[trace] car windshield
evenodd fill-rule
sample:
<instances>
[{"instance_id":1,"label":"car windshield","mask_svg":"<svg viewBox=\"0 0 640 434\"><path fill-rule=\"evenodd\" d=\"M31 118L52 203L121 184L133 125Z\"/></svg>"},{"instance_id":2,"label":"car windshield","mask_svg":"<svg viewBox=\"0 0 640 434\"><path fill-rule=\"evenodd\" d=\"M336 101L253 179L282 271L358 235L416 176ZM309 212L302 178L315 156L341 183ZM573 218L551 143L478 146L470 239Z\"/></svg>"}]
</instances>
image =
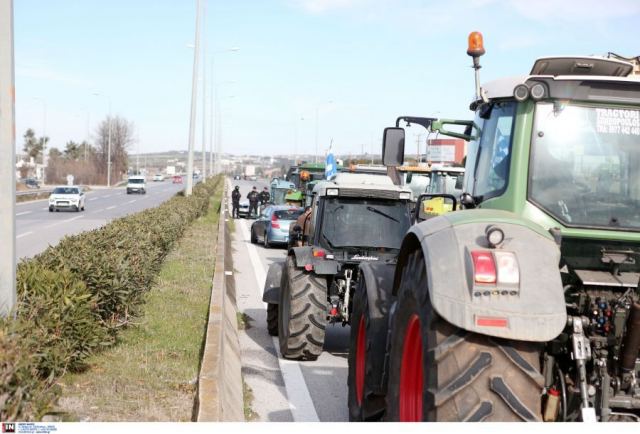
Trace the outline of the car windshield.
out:
<instances>
[{"instance_id":1,"label":"car windshield","mask_svg":"<svg viewBox=\"0 0 640 434\"><path fill-rule=\"evenodd\" d=\"M53 194L79 194L79 192L77 188L65 187L59 187L54 189Z\"/></svg>"},{"instance_id":2,"label":"car windshield","mask_svg":"<svg viewBox=\"0 0 640 434\"><path fill-rule=\"evenodd\" d=\"M410 226L410 216L408 207L404 202L374 199L352 198L332 198L325 201L322 225L322 242L330 248L350 247L399 249L404 235Z\"/></svg>"},{"instance_id":3,"label":"car windshield","mask_svg":"<svg viewBox=\"0 0 640 434\"><path fill-rule=\"evenodd\" d=\"M145 180L144 179L136 178L132 178L134 179L130 179L127 181L131 184L143 184Z\"/></svg>"},{"instance_id":4,"label":"car windshield","mask_svg":"<svg viewBox=\"0 0 640 434\"><path fill-rule=\"evenodd\" d=\"M610 229L623 229L640 230L640 110L625 108L604 108L555 102L551 103L541 103L537 105L529 184L529 199L560 221L570 226L599 227Z\"/></svg>"},{"instance_id":5,"label":"car windshield","mask_svg":"<svg viewBox=\"0 0 640 434\"><path fill-rule=\"evenodd\" d=\"M302 214L303 210L302 208L293 208L289 209L283 210L278 210L274 211L276 218L283 220L295 220Z\"/></svg>"}]
</instances>

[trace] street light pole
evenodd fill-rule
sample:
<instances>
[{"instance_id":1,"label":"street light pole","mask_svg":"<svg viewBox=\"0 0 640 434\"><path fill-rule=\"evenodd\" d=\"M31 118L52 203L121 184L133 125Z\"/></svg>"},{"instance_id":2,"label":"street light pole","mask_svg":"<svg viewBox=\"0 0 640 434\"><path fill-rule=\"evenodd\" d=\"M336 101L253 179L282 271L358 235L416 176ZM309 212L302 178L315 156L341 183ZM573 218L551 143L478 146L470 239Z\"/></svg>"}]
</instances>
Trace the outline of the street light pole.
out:
<instances>
[{"instance_id":1,"label":"street light pole","mask_svg":"<svg viewBox=\"0 0 640 434\"><path fill-rule=\"evenodd\" d=\"M0 159L0 215L0 245L3 253L0 257L0 316L7 316L12 310L17 300L16 291L16 259L15 216L15 187L16 183L15 166L15 98L13 4L13 0L0 1L0 153L6 157Z\"/></svg>"},{"instance_id":2,"label":"street light pole","mask_svg":"<svg viewBox=\"0 0 640 434\"><path fill-rule=\"evenodd\" d=\"M94 96L101 96L107 99L108 103L108 116L107 120L108 124L108 132L107 169L107 187L110 188L111 184L111 155L112 133L112 107L111 100L110 96L99 93L95 92L97 93L93 93Z\"/></svg>"},{"instance_id":3,"label":"street light pole","mask_svg":"<svg viewBox=\"0 0 640 434\"><path fill-rule=\"evenodd\" d=\"M186 193L184 194L189 197L192 193L193 187L193 158L195 131L196 115L197 83L199 66L200 32L200 24L201 4L200 0L196 0L196 21L195 32L194 55L192 78L192 88L189 133L188 152Z\"/></svg>"},{"instance_id":4,"label":"street light pole","mask_svg":"<svg viewBox=\"0 0 640 434\"><path fill-rule=\"evenodd\" d=\"M43 147L42 152L43 177L43 184L45 184L46 178L45 160L46 158L46 129L47 111L47 107L46 100L42 97L34 97L34 99L40 101L42 104L42 143ZM37 160L35 162L37 165Z\"/></svg>"},{"instance_id":5,"label":"street light pole","mask_svg":"<svg viewBox=\"0 0 640 434\"><path fill-rule=\"evenodd\" d=\"M326 104L330 104L334 102L332 101L328 101L325 103L321 103L316 106L315 115L315 158L314 160L316 164L318 161L318 145L319 115L319 109L321 105Z\"/></svg>"},{"instance_id":6,"label":"street light pole","mask_svg":"<svg viewBox=\"0 0 640 434\"><path fill-rule=\"evenodd\" d=\"M203 50L202 73L202 81L203 85L202 94L202 108L203 112L202 117L202 182L206 183L207 172L206 171L206 130L207 118L206 95L206 63L207 49L206 26L206 20L207 0L203 0L203 14L202 18L203 22Z\"/></svg>"}]
</instances>

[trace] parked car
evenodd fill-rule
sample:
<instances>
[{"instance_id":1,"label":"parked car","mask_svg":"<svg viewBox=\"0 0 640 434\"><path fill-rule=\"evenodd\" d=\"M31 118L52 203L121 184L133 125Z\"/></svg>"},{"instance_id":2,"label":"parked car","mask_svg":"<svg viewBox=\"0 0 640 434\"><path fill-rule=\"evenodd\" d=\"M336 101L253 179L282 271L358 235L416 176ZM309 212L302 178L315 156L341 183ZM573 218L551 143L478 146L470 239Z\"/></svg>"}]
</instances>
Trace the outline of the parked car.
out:
<instances>
[{"instance_id":1,"label":"parked car","mask_svg":"<svg viewBox=\"0 0 640 434\"><path fill-rule=\"evenodd\" d=\"M249 177L250 181L257 181L257 176L253 175Z\"/></svg>"},{"instance_id":2,"label":"parked car","mask_svg":"<svg viewBox=\"0 0 640 434\"><path fill-rule=\"evenodd\" d=\"M163 175L158 173L154 175L153 180L154 182L163 181L164 181L164 177Z\"/></svg>"},{"instance_id":3,"label":"parked car","mask_svg":"<svg viewBox=\"0 0 640 434\"><path fill-rule=\"evenodd\" d=\"M81 187L77 186L61 186L54 189L49 198L49 212L53 212L54 210L57 212L61 209L65 209L72 210L77 212L85 210L85 195Z\"/></svg>"},{"instance_id":4,"label":"parked car","mask_svg":"<svg viewBox=\"0 0 640 434\"><path fill-rule=\"evenodd\" d=\"M269 206L265 208L257 220L252 223L251 230L251 242L254 243L262 242L266 248L276 243L281 244L287 244L289 239L289 228L291 224L295 224L296 220L304 212L303 208L283 205L279 206Z\"/></svg>"},{"instance_id":5,"label":"parked car","mask_svg":"<svg viewBox=\"0 0 640 434\"><path fill-rule=\"evenodd\" d=\"M249 207L250 205L248 199L244 199L239 202L238 216L241 217L247 218L249 215Z\"/></svg>"},{"instance_id":6,"label":"parked car","mask_svg":"<svg viewBox=\"0 0 640 434\"><path fill-rule=\"evenodd\" d=\"M174 175L176 176L173 176L173 184L182 184L182 176L178 175Z\"/></svg>"},{"instance_id":7,"label":"parked car","mask_svg":"<svg viewBox=\"0 0 640 434\"><path fill-rule=\"evenodd\" d=\"M234 175L234 180L240 180L242 179L241 175Z\"/></svg>"},{"instance_id":8,"label":"parked car","mask_svg":"<svg viewBox=\"0 0 640 434\"><path fill-rule=\"evenodd\" d=\"M129 176L126 190L127 194L136 193L146 194L146 180L145 176L139 175Z\"/></svg>"},{"instance_id":9,"label":"parked car","mask_svg":"<svg viewBox=\"0 0 640 434\"><path fill-rule=\"evenodd\" d=\"M28 178L24 180L24 183L27 188L38 189L40 188L40 184L39 183L36 179L32 178Z\"/></svg>"}]
</instances>

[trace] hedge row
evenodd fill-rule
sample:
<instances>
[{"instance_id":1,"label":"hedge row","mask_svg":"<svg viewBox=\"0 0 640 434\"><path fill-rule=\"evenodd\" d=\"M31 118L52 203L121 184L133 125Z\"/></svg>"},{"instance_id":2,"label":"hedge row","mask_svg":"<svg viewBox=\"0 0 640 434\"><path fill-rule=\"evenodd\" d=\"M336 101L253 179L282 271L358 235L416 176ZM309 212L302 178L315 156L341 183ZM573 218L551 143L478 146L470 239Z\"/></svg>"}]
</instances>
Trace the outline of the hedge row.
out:
<instances>
[{"instance_id":1,"label":"hedge row","mask_svg":"<svg viewBox=\"0 0 640 434\"><path fill-rule=\"evenodd\" d=\"M192 221L206 213L210 199L221 181L219 177L215 181L195 186L192 197L178 195L159 206L117 220L98 229L65 238L55 247L50 247L38 256L20 263L17 272L18 301L15 316L0 321L0 420L37 420L50 409L56 395L55 380L66 372L82 370L88 357L99 349L114 344L118 330L129 323L131 317L138 313L146 292L151 286L165 257Z\"/></svg>"}]
</instances>

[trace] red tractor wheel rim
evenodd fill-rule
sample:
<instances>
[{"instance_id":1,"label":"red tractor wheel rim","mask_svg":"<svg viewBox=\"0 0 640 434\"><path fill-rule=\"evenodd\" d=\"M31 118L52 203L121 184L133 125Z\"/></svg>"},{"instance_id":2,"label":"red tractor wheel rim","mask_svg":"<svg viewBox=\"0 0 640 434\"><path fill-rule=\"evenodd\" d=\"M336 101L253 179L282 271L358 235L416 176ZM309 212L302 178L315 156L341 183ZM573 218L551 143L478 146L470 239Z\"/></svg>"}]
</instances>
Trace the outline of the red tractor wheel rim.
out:
<instances>
[{"instance_id":1,"label":"red tractor wheel rim","mask_svg":"<svg viewBox=\"0 0 640 434\"><path fill-rule=\"evenodd\" d=\"M404 338L400 377L399 404L399 413L400 421L405 422L416 422L422 420L423 407L422 403L423 393L423 378L422 341L419 317L415 314L409 319Z\"/></svg>"},{"instance_id":2,"label":"red tractor wheel rim","mask_svg":"<svg viewBox=\"0 0 640 434\"><path fill-rule=\"evenodd\" d=\"M356 370L355 374L356 384L356 399L358 405L362 405L364 388L365 368L366 344L366 334L364 316L361 316L358 326L358 332L356 346Z\"/></svg>"}]
</instances>

